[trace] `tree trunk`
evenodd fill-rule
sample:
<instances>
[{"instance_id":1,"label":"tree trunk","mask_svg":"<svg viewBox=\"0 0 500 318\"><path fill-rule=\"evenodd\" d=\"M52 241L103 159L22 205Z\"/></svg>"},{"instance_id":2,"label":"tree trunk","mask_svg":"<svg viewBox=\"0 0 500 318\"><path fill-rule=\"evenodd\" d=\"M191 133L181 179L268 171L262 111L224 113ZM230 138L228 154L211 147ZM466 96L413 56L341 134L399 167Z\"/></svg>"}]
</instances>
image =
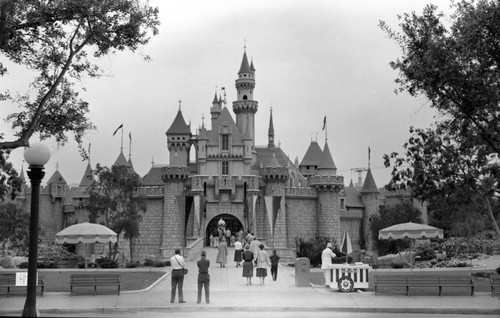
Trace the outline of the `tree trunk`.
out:
<instances>
[{"instance_id":1,"label":"tree trunk","mask_svg":"<svg viewBox=\"0 0 500 318\"><path fill-rule=\"evenodd\" d=\"M500 230L495 218L494 217L490 202L489 201L489 200L486 196L484 197L487 204L487 209L489 213L489 215L491 219L493 226L498 236L500 237Z\"/></svg>"}]
</instances>

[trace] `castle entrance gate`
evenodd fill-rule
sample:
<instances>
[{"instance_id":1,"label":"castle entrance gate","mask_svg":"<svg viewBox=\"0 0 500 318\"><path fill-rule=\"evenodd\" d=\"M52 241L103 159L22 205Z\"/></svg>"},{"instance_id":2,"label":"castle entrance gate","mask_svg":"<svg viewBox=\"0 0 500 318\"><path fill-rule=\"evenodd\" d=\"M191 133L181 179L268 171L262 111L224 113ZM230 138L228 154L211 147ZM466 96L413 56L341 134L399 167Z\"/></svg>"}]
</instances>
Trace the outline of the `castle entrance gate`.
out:
<instances>
[{"instance_id":1,"label":"castle entrance gate","mask_svg":"<svg viewBox=\"0 0 500 318\"><path fill-rule=\"evenodd\" d=\"M238 218L232 215L228 214L220 214L211 219L207 226L205 234L205 246L210 246L210 234L214 235L214 236L218 235L218 222L222 219L225 223L226 229L229 229L234 236L237 237L237 232L241 229L243 229L243 225Z\"/></svg>"}]
</instances>

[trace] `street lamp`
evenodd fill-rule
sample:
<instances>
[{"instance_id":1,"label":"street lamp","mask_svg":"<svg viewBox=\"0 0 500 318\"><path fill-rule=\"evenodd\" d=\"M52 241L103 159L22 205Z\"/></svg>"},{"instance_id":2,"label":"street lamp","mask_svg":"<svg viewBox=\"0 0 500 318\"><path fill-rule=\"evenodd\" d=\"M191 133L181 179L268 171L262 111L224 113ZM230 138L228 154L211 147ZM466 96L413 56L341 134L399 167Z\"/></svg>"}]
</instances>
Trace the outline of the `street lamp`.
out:
<instances>
[{"instance_id":1,"label":"street lamp","mask_svg":"<svg viewBox=\"0 0 500 318\"><path fill-rule=\"evenodd\" d=\"M24 152L24 157L29 166L29 170L27 173L32 185L31 198L31 210L30 217L29 240L28 271L27 291L27 295L22 317L37 317L36 302L37 274L38 227L39 219L39 197L41 180L42 180L45 174L43 166L47 163L50 157L50 151L48 147L41 143L32 143Z\"/></svg>"}]
</instances>

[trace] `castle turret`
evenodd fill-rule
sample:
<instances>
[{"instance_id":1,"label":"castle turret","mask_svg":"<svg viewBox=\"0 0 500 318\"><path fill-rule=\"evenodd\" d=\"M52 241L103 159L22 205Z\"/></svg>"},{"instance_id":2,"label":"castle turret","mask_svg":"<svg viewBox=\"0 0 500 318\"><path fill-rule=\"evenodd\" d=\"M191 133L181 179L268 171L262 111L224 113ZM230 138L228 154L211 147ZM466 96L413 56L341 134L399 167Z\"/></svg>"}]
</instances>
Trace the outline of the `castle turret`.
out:
<instances>
[{"instance_id":1,"label":"castle turret","mask_svg":"<svg viewBox=\"0 0 500 318\"><path fill-rule=\"evenodd\" d=\"M210 109L212 122L218 118L222 110L221 103L222 102L217 96L217 92L215 92L215 95L212 103L212 107Z\"/></svg>"},{"instance_id":2,"label":"castle turret","mask_svg":"<svg viewBox=\"0 0 500 318\"><path fill-rule=\"evenodd\" d=\"M167 137L167 144L169 152L169 166L180 166L187 167L189 162L189 155L191 144L191 139L192 135L189 127L186 123L184 119L179 104L179 109L177 114L172 124L166 133Z\"/></svg>"},{"instance_id":3,"label":"castle turret","mask_svg":"<svg viewBox=\"0 0 500 318\"><path fill-rule=\"evenodd\" d=\"M272 109L271 107L270 114L270 119L268 131L268 146L269 148L273 148L275 147L274 138L274 129L272 113Z\"/></svg>"},{"instance_id":4,"label":"castle turret","mask_svg":"<svg viewBox=\"0 0 500 318\"><path fill-rule=\"evenodd\" d=\"M365 236L365 249L373 252L374 248L372 234L369 221L371 216L377 213L379 208L378 199L379 192L372 174L371 168L369 167L367 172L363 186L361 190L360 189L361 198L365 206L363 220L363 224Z\"/></svg>"},{"instance_id":5,"label":"castle turret","mask_svg":"<svg viewBox=\"0 0 500 318\"><path fill-rule=\"evenodd\" d=\"M253 60L251 66L249 65L247 55L245 50L239 72L238 73L238 78L235 82L237 93L237 100L233 102L233 110L236 115L236 124L242 132L247 126L247 121L250 122L248 126L250 130L249 133L252 138L253 145L255 141L255 123L254 118L258 108L258 102L253 99L253 93L255 86L255 69L253 65Z\"/></svg>"},{"instance_id":6,"label":"castle turret","mask_svg":"<svg viewBox=\"0 0 500 318\"><path fill-rule=\"evenodd\" d=\"M92 169L89 161L86 168L86 169L79 185L81 187L86 187L90 186L93 180Z\"/></svg>"},{"instance_id":7,"label":"castle turret","mask_svg":"<svg viewBox=\"0 0 500 318\"><path fill-rule=\"evenodd\" d=\"M298 166L299 166L299 170L302 175L306 177L309 177L317 174L317 169L321 159L323 155L323 151L317 142L312 140L308 148L304 157Z\"/></svg>"},{"instance_id":8,"label":"castle turret","mask_svg":"<svg viewBox=\"0 0 500 318\"><path fill-rule=\"evenodd\" d=\"M318 191L318 199L319 203L317 225L318 223L317 234L318 236L333 237L339 242L341 242L340 215L340 197L339 192L344 188L344 181L342 176L336 176L336 167L333 161L327 142L325 142L325 146L323 152L318 168L318 172L315 176L311 176L309 180L309 185Z\"/></svg>"}]
</instances>

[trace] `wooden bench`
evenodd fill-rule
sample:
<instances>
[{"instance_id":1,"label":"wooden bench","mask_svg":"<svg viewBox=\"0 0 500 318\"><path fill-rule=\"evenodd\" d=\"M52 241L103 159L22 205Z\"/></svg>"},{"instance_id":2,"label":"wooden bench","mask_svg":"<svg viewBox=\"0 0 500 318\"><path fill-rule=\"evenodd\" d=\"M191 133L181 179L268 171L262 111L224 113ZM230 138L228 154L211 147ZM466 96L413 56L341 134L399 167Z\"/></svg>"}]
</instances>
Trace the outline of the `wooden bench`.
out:
<instances>
[{"instance_id":1,"label":"wooden bench","mask_svg":"<svg viewBox=\"0 0 500 318\"><path fill-rule=\"evenodd\" d=\"M405 296L406 295L408 295L408 286L406 278L406 276L402 275L376 275L374 278L374 284L375 294L379 293L380 292L380 288L391 288L404 289Z\"/></svg>"},{"instance_id":2,"label":"wooden bench","mask_svg":"<svg viewBox=\"0 0 500 318\"><path fill-rule=\"evenodd\" d=\"M7 274L0 274L0 292L5 291L8 298L11 293L22 294L26 294L27 290L27 286L16 286L16 273L11 273ZM40 291L40 295L43 296L44 288L44 282L43 277L39 277L38 282L36 288L37 292Z\"/></svg>"},{"instance_id":3,"label":"wooden bench","mask_svg":"<svg viewBox=\"0 0 500 318\"><path fill-rule=\"evenodd\" d=\"M474 284L472 278L470 274L466 274L468 275L444 275L439 277L439 283L440 285L439 290L439 294L441 297L443 288L449 288L447 287L456 288L470 288L471 290L471 294L469 295L473 296L474 292Z\"/></svg>"},{"instance_id":4,"label":"wooden bench","mask_svg":"<svg viewBox=\"0 0 500 318\"><path fill-rule=\"evenodd\" d=\"M492 295L500 294L500 275L491 275L490 278L491 291Z\"/></svg>"},{"instance_id":5,"label":"wooden bench","mask_svg":"<svg viewBox=\"0 0 500 318\"><path fill-rule=\"evenodd\" d=\"M120 280L120 275L116 274L75 274L70 276L70 286L71 294L73 294L74 288L79 287L77 288L83 287L87 288L92 287L95 296L98 291L98 287L117 287L117 293L119 296L121 287ZM102 292L102 288L100 291Z\"/></svg>"},{"instance_id":6,"label":"wooden bench","mask_svg":"<svg viewBox=\"0 0 500 318\"><path fill-rule=\"evenodd\" d=\"M391 288L392 291L400 289L404 290L406 296L408 296L411 290L417 288L437 289L439 297L443 295L443 288L471 288L471 297L474 293L474 284L472 278L469 274L465 275L440 275L442 276L434 275L399 275L376 275L374 279L375 290L375 294L380 293L380 288Z\"/></svg>"}]
</instances>

